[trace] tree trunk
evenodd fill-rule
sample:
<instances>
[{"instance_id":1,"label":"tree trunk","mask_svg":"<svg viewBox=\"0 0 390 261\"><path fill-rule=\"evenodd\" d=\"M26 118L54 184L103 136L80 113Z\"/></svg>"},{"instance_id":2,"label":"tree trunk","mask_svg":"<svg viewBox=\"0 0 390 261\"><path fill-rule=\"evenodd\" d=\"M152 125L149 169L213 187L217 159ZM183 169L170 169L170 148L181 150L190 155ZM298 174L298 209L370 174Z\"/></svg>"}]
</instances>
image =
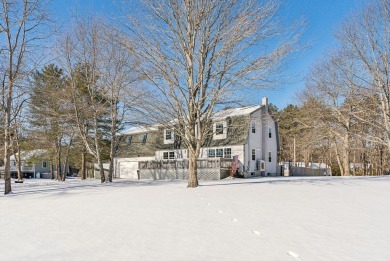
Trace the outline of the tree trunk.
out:
<instances>
[{"instance_id":1,"label":"tree trunk","mask_svg":"<svg viewBox=\"0 0 390 261\"><path fill-rule=\"evenodd\" d=\"M18 176L18 180L21 181L23 180L23 176L21 168L21 159L20 150L18 150L18 155L16 156L15 154L15 160L17 160L17 168Z\"/></svg>"},{"instance_id":2,"label":"tree trunk","mask_svg":"<svg viewBox=\"0 0 390 261\"><path fill-rule=\"evenodd\" d=\"M81 176L82 180L85 180L86 178L86 153L84 150L81 155L82 156L81 161L82 159L81 166Z\"/></svg>"},{"instance_id":3,"label":"tree trunk","mask_svg":"<svg viewBox=\"0 0 390 261\"><path fill-rule=\"evenodd\" d=\"M196 154L193 150L189 149L188 151L189 155L189 161L188 172L189 176L188 183L188 188L194 188L198 186L197 167L197 160L198 156Z\"/></svg>"},{"instance_id":4,"label":"tree trunk","mask_svg":"<svg viewBox=\"0 0 390 261\"><path fill-rule=\"evenodd\" d=\"M344 176L344 171L343 166L341 162L340 156L337 148L337 144L336 143L334 144L335 154L336 158L338 166L339 166L340 171L340 175L343 176Z\"/></svg>"},{"instance_id":5,"label":"tree trunk","mask_svg":"<svg viewBox=\"0 0 390 261\"><path fill-rule=\"evenodd\" d=\"M100 157L98 160L99 170L101 178L101 183L104 183L106 179L105 180L105 175L104 171L103 164L100 159Z\"/></svg>"},{"instance_id":6,"label":"tree trunk","mask_svg":"<svg viewBox=\"0 0 390 261\"><path fill-rule=\"evenodd\" d=\"M113 164L114 166L113 162L113 158L111 158L109 168L109 174L108 176L109 182L112 182L113 176Z\"/></svg>"},{"instance_id":7,"label":"tree trunk","mask_svg":"<svg viewBox=\"0 0 390 261\"><path fill-rule=\"evenodd\" d=\"M69 159L70 149L72 145L73 137L74 133L73 132L70 138L69 144L68 144L66 153L65 158L64 171L63 169L62 181L65 181L68 168L68 163Z\"/></svg>"},{"instance_id":8,"label":"tree trunk","mask_svg":"<svg viewBox=\"0 0 390 261\"><path fill-rule=\"evenodd\" d=\"M5 114L5 120L4 141L4 170L5 188L4 193L5 195L10 193L11 191L12 193L11 184L10 161L10 153L9 149L10 145L10 137L9 133L10 119L10 115L8 109L9 108L10 108L11 103L9 100L9 106L6 111ZM7 102L8 104L8 100L11 98L7 98Z\"/></svg>"},{"instance_id":9,"label":"tree trunk","mask_svg":"<svg viewBox=\"0 0 390 261\"><path fill-rule=\"evenodd\" d=\"M350 175L349 160L349 137L348 133L344 135L344 139L342 148L343 160L343 164L344 174L345 176Z\"/></svg>"},{"instance_id":10,"label":"tree trunk","mask_svg":"<svg viewBox=\"0 0 390 261\"><path fill-rule=\"evenodd\" d=\"M50 162L50 179L54 179L54 171L53 160L51 157Z\"/></svg>"},{"instance_id":11,"label":"tree trunk","mask_svg":"<svg viewBox=\"0 0 390 261\"><path fill-rule=\"evenodd\" d=\"M61 181L62 180L61 175L61 151L59 147L57 150L57 161L56 172L57 178L56 176L57 181Z\"/></svg>"}]
</instances>

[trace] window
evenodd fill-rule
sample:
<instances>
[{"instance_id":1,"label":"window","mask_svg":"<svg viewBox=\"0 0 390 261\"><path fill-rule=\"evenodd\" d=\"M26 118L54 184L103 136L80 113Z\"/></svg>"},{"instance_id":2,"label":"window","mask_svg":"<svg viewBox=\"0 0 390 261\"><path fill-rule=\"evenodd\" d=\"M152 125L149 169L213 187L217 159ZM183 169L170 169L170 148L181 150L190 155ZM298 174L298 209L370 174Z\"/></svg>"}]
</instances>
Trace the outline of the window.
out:
<instances>
[{"instance_id":1,"label":"window","mask_svg":"<svg viewBox=\"0 0 390 261\"><path fill-rule=\"evenodd\" d=\"M223 149L216 149L216 157L222 158L223 156Z\"/></svg>"},{"instance_id":2,"label":"window","mask_svg":"<svg viewBox=\"0 0 390 261\"><path fill-rule=\"evenodd\" d=\"M132 137L133 136L127 136L126 139L126 143L129 144L131 143Z\"/></svg>"},{"instance_id":3,"label":"window","mask_svg":"<svg viewBox=\"0 0 390 261\"><path fill-rule=\"evenodd\" d=\"M16 166L16 161L17 160L13 161L13 166Z\"/></svg>"},{"instance_id":4,"label":"window","mask_svg":"<svg viewBox=\"0 0 390 261\"><path fill-rule=\"evenodd\" d=\"M216 132L215 130L216 135L220 135L224 134L224 128L223 123L216 123Z\"/></svg>"},{"instance_id":5,"label":"window","mask_svg":"<svg viewBox=\"0 0 390 261\"><path fill-rule=\"evenodd\" d=\"M163 152L163 159L175 159L175 152L171 151L172 152Z\"/></svg>"},{"instance_id":6,"label":"window","mask_svg":"<svg viewBox=\"0 0 390 261\"><path fill-rule=\"evenodd\" d=\"M147 134L143 134L141 138L142 143L146 143L147 139Z\"/></svg>"},{"instance_id":7,"label":"window","mask_svg":"<svg viewBox=\"0 0 390 261\"><path fill-rule=\"evenodd\" d=\"M231 156L231 148L225 148L224 151L224 158L229 158L230 160Z\"/></svg>"},{"instance_id":8,"label":"window","mask_svg":"<svg viewBox=\"0 0 390 261\"><path fill-rule=\"evenodd\" d=\"M220 121L222 122L217 122L213 124L213 138L214 140L225 139L227 138L227 132L228 128L227 127L227 122L225 121Z\"/></svg>"},{"instance_id":9,"label":"window","mask_svg":"<svg viewBox=\"0 0 390 261\"><path fill-rule=\"evenodd\" d=\"M172 131L170 130L166 130L165 133L165 140L172 140Z\"/></svg>"},{"instance_id":10,"label":"window","mask_svg":"<svg viewBox=\"0 0 390 261\"><path fill-rule=\"evenodd\" d=\"M256 150L254 149L252 149L252 160L255 160L256 158Z\"/></svg>"},{"instance_id":11,"label":"window","mask_svg":"<svg viewBox=\"0 0 390 261\"><path fill-rule=\"evenodd\" d=\"M47 162L43 161L45 162L42 162L42 166L43 168L47 168Z\"/></svg>"},{"instance_id":12,"label":"window","mask_svg":"<svg viewBox=\"0 0 390 261\"><path fill-rule=\"evenodd\" d=\"M268 155L268 161L271 162L272 160L271 153L269 150Z\"/></svg>"},{"instance_id":13,"label":"window","mask_svg":"<svg viewBox=\"0 0 390 261\"><path fill-rule=\"evenodd\" d=\"M268 128L269 134L269 138L272 138L272 130L270 126Z\"/></svg>"},{"instance_id":14,"label":"window","mask_svg":"<svg viewBox=\"0 0 390 261\"><path fill-rule=\"evenodd\" d=\"M215 149L209 149L208 152L208 157L210 158L214 158L215 156Z\"/></svg>"},{"instance_id":15,"label":"window","mask_svg":"<svg viewBox=\"0 0 390 261\"><path fill-rule=\"evenodd\" d=\"M252 133L256 133L256 125L254 121L252 124Z\"/></svg>"},{"instance_id":16,"label":"window","mask_svg":"<svg viewBox=\"0 0 390 261\"><path fill-rule=\"evenodd\" d=\"M165 129L164 132L163 136L164 144L174 144L175 140L175 134L173 129Z\"/></svg>"}]
</instances>

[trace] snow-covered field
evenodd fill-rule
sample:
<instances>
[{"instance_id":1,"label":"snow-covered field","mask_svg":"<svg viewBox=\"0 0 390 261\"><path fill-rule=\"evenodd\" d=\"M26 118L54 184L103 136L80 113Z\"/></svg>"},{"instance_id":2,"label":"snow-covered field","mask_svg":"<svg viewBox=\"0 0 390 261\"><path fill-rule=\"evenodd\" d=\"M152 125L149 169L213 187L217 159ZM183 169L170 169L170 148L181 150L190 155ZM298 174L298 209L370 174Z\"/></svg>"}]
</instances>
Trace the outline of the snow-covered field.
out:
<instances>
[{"instance_id":1,"label":"snow-covered field","mask_svg":"<svg viewBox=\"0 0 390 261\"><path fill-rule=\"evenodd\" d=\"M118 180L111 184L101 184L95 180L81 181L76 179L62 183L40 180L26 180L24 184L13 184L13 194L0 197L0 260L235 260L343 260L390 260L390 176L380 177L296 177L282 178L228 179L216 182L201 182L201 186L195 189L187 189L184 181L140 181ZM3 179L0 183L1 194L4 189Z\"/></svg>"}]
</instances>

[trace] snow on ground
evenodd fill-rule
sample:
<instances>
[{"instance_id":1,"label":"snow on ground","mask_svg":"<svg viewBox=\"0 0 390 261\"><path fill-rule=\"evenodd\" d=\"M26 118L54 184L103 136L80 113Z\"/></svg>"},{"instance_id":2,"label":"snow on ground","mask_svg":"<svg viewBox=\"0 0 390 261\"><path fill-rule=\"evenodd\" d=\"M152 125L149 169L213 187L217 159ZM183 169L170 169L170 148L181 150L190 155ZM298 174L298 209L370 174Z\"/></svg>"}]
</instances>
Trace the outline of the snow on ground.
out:
<instances>
[{"instance_id":1,"label":"snow on ground","mask_svg":"<svg viewBox=\"0 0 390 261\"><path fill-rule=\"evenodd\" d=\"M13 184L13 194L0 197L0 260L288 260L390 260L390 176L378 177L292 177L240 179L228 179L220 181L201 181L201 186L195 189L187 189L185 181L142 181L116 180L112 184L91 180L83 181L75 179L64 182L37 180L27 180L22 184ZM0 184L0 190L4 191L4 180Z\"/></svg>"}]
</instances>

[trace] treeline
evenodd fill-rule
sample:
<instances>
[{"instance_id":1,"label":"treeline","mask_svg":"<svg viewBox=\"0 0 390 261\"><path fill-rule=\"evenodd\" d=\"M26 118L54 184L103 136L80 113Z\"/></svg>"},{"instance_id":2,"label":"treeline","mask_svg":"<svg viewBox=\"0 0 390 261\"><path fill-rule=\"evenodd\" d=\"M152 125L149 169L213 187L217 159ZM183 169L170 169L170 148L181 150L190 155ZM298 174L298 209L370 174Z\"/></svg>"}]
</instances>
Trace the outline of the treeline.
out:
<instances>
[{"instance_id":1,"label":"treeline","mask_svg":"<svg viewBox=\"0 0 390 261\"><path fill-rule=\"evenodd\" d=\"M308 76L304 90L298 94L299 106L289 105L279 113L280 132L282 143L281 161L293 161L294 137L296 144L296 160L303 162L323 162L332 166L333 173L341 175L381 175L389 171L390 131L390 1L382 0L368 4L364 9L348 18L336 34L338 46L324 54L323 59L313 66Z\"/></svg>"}]
</instances>

